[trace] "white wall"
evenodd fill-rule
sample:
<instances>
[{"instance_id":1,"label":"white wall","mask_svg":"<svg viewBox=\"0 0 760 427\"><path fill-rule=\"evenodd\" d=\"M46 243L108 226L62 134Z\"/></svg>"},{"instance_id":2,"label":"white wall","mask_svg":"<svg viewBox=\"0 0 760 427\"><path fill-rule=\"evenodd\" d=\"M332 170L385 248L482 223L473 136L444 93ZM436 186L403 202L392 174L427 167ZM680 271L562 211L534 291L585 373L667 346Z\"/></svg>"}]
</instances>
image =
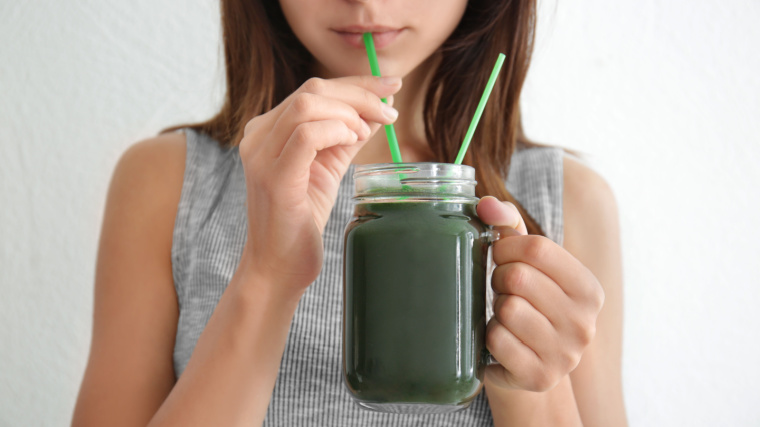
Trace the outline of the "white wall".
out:
<instances>
[{"instance_id":1,"label":"white wall","mask_svg":"<svg viewBox=\"0 0 760 427\"><path fill-rule=\"evenodd\" d=\"M617 195L621 216L625 279L624 389L632 426L760 426L760 343L760 277L760 228L757 223L760 204L760 54L760 2L749 0L616 0L552 1L544 5L534 67L525 93L526 131L537 139L589 152L590 163L607 178Z\"/></svg>"},{"instance_id":2,"label":"white wall","mask_svg":"<svg viewBox=\"0 0 760 427\"><path fill-rule=\"evenodd\" d=\"M760 231L756 224L760 183L760 162L760 54L760 3L753 0L597 0L569 1L543 0L534 65L525 90L524 108L528 134L537 140L581 150L612 185L620 204L626 287L624 377L627 408L632 426L760 426L759 391L760 284L757 276L760 259ZM219 19L216 1L133 0L129 1L0 1L0 310L0 426L67 425L89 351L94 263L107 183L119 154L130 144L174 123L205 118L215 110L223 82L219 56Z\"/></svg>"}]
</instances>

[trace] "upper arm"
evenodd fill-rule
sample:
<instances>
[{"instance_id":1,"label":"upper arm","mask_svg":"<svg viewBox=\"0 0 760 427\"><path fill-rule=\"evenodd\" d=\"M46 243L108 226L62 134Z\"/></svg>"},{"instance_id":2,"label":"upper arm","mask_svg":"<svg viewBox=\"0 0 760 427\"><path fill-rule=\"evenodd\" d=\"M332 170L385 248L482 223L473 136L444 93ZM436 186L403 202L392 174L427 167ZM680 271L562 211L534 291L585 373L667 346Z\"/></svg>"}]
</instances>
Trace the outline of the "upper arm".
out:
<instances>
[{"instance_id":1,"label":"upper arm","mask_svg":"<svg viewBox=\"0 0 760 427\"><path fill-rule=\"evenodd\" d=\"M183 181L185 154L185 136L177 133L163 135L134 145L125 152L116 168L110 185L100 239L95 280L93 331L90 355L74 413L73 426L103 425L146 425L169 393L175 382L172 358L178 315L178 305L172 277L171 252L173 228Z\"/></svg>"},{"instance_id":2,"label":"upper arm","mask_svg":"<svg viewBox=\"0 0 760 427\"><path fill-rule=\"evenodd\" d=\"M621 372L623 302L622 260L617 205L611 188L597 173L570 157L565 157L564 164L564 248L580 261L594 274L601 284L605 293L604 305L597 319L595 337L584 353L578 367L570 374L573 390L584 426L626 426L625 410L623 402Z\"/></svg>"}]
</instances>

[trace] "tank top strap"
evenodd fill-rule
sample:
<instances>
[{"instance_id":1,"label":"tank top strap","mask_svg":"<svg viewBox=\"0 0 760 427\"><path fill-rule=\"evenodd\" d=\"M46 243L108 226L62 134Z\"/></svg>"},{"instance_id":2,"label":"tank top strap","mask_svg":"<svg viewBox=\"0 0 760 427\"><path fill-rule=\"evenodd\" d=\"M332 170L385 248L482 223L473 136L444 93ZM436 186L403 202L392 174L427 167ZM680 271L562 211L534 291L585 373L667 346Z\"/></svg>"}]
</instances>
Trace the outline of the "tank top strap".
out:
<instances>
[{"instance_id":1,"label":"tank top strap","mask_svg":"<svg viewBox=\"0 0 760 427\"><path fill-rule=\"evenodd\" d=\"M215 172L223 170L224 163L230 161L230 150L223 149L216 141L205 135L188 128L180 130L186 135L186 155L184 177L180 200L175 221L172 250L173 277L175 284L184 282L187 265L190 259L188 252L199 228L198 221L202 219L202 215L209 212L211 207L203 194L209 194L214 188L215 178ZM181 292L181 287L177 287L177 291Z\"/></svg>"},{"instance_id":2,"label":"tank top strap","mask_svg":"<svg viewBox=\"0 0 760 427\"><path fill-rule=\"evenodd\" d=\"M513 155L506 184L507 189L515 198L540 225L550 239L561 245L563 244L564 225L563 220L563 160L565 152L562 148L554 147L531 147L518 150Z\"/></svg>"},{"instance_id":3,"label":"tank top strap","mask_svg":"<svg viewBox=\"0 0 760 427\"><path fill-rule=\"evenodd\" d=\"M171 253L172 261L172 272L180 310L174 353L175 374L178 378L184 370L199 336L236 269L247 236L245 179L237 148L224 148L218 142L206 135L187 128L182 130L186 136L186 160L183 186L175 220Z\"/></svg>"}]
</instances>

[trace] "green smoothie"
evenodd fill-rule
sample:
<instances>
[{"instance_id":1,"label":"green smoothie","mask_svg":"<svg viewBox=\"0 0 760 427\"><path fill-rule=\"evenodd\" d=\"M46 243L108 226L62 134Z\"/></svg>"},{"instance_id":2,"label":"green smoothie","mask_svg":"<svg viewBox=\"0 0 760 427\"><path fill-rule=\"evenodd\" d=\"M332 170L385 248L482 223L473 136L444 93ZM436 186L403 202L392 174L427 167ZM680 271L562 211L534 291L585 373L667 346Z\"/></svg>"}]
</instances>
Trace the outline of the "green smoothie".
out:
<instances>
[{"instance_id":1,"label":"green smoothie","mask_svg":"<svg viewBox=\"0 0 760 427\"><path fill-rule=\"evenodd\" d=\"M485 365L485 289L488 240L482 236L487 229L476 216L475 204L439 201L425 201L357 204L355 220L346 228L344 260L344 377L350 391L358 402L371 408L387 403L467 406L481 390Z\"/></svg>"}]
</instances>

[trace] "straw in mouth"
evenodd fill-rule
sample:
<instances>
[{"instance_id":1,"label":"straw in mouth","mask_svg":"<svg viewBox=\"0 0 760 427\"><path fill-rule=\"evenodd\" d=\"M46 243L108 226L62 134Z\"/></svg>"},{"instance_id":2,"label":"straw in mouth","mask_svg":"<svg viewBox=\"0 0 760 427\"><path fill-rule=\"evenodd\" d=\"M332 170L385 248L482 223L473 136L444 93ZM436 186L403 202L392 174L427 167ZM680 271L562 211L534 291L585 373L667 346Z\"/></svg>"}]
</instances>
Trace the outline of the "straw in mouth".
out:
<instances>
[{"instance_id":1,"label":"straw in mouth","mask_svg":"<svg viewBox=\"0 0 760 427\"><path fill-rule=\"evenodd\" d=\"M373 76L379 77L381 76L379 68L376 50L374 44L373 36L371 32L364 32L363 38L369 61L371 70ZM398 142L393 124L389 124L384 126L391 154L392 160L395 163L401 163L402 161ZM387 99L382 97L382 101L387 104Z\"/></svg>"}]
</instances>

